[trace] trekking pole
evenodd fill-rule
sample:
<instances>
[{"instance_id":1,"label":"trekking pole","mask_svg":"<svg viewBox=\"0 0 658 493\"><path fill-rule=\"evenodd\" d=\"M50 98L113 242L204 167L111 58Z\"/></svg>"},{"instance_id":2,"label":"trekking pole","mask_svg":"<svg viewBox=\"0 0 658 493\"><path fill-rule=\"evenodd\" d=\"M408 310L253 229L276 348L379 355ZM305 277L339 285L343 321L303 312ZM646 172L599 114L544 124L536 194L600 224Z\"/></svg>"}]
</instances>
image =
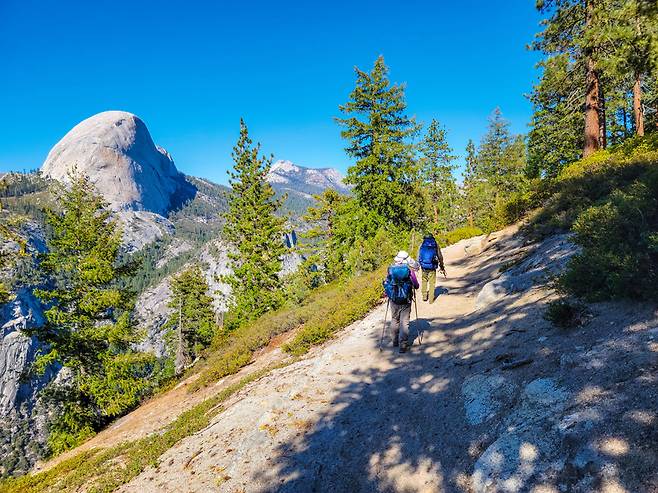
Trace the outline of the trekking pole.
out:
<instances>
[{"instance_id":1,"label":"trekking pole","mask_svg":"<svg viewBox=\"0 0 658 493\"><path fill-rule=\"evenodd\" d=\"M380 339L379 344L379 349L380 353L382 351L382 347L383 341L386 325L386 321L389 305L390 299L387 298L387 302L384 320Z\"/></svg>"},{"instance_id":2,"label":"trekking pole","mask_svg":"<svg viewBox=\"0 0 658 493\"><path fill-rule=\"evenodd\" d=\"M422 330L421 332L419 328L418 317L417 305L416 298L416 294L414 291L414 295L413 299L415 311L416 319L416 327L419 344L420 345L422 345L422 334L423 336Z\"/></svg>"}]
</instances>

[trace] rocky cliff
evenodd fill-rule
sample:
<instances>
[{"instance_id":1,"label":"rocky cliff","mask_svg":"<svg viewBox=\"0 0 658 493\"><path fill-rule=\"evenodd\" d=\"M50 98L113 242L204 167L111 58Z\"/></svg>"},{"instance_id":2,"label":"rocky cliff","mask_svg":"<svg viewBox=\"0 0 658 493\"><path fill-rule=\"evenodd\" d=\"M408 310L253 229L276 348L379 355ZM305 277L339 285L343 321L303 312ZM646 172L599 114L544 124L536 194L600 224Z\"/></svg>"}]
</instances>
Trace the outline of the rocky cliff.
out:
<instances>
[{"instance_id":1,"label":"rocky cliff","mask_svg":"<svg viewBox=\"0 0 658 493\"><path fill-rule=\"evenodd\" d=\"M41 169L44 176L60 181L68 181L72 173L87 175L114 210L149 211L164 216L173 208L194 195L194 189L177 170L171 156L161 147L155 145L144 122L131 113L120 111L106 111L86 119L74 127L52 148Z\"/></svg>"},{"instance_id":2,"label":"rocky cliff","mask_svg":"<svg viewBox=\"0 0 658 493\"><path fill-rule=\"evenodd\" d=\"M57 373L58 368L52 368L39 378L27 378L26 374L37 352L42 348L37 338L25 335L24 329L39 327L44 321L40 304L34 297L30 289L22 288L14 292L15 298L0 309L2 324L0 330L0 475L12 472L17 473L28 471L34 461L40 458L45 448L46 436L46 427L45 418L48 411L41 406L38 397L39 392Z\"/></svg>"}]
</instances>

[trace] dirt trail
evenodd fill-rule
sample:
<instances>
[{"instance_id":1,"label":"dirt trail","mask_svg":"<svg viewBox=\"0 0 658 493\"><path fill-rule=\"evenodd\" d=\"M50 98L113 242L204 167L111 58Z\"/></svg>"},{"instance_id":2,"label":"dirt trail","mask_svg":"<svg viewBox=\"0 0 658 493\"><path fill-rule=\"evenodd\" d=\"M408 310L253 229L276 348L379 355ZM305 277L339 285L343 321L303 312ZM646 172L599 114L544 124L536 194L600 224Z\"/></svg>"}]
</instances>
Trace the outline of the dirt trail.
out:
<instances>
[{"instance_id":1,"label":"dirt trail","mask_svg":"<svg viewBox=\"0 0 658 493\"><path fill-rule=\"evenodd\" d=\"M444 251L449 278L440 280L435 304L418 303L418 321L412 321L411 334L424 333L421 346L416 339L409 353L400 356L388 342L382 352L377 349L386 307L381 306L300 361L274 371L235 394L208 427L180 442L162 456L158 467L148 469L119 490L125 492L380 492L519 492L552 493L564 491L658 492L658 341L658 324L653 307L617 304L597 305L587 325L571 332L559 331L542 319L546 302L555 296L531 275L548 264L561 262L563 240L548 242L535 251L511 227L483 241L465 241ZM508 288L505 296L495 296L503 284ZM515 276L499 273L510 267Z\"/></svg>"},{"instance_id":2,"label":"dirt trail","mask_svg":"<svg viewBox=\"0 0 658 493\"><path fill-rule=\"evenodd\" d=\"M382 305L364 320L353 325L325 347L318 348L302 361L274 372L238 394L235 402L207 429L183 441L164 456L158 469L146 471L121 491L291 491L441 491L448 482L447 471L462 467L463 458L455 456L438 457L451 448L464 448L460 431L465 428L457 381L455 373L467 374L481 341L491 338L496 327L460 323L473 309L478 289L501 264L520 253L520 246L509 250L503 255L493 247L501 241L509 240L515 229L511 228L484 242L485 252L473 257L466 256L462 243L444 251L449 279L440 281L437 290L440 294L434 304L418 303L418 320L411 323L411 336L423 331L423 344L416 340L409 354L399 355L392 349L388 336L383 353L377 349L385 309ZM468 243L472 253L479 249L479 241ZM445 429L457 431L446 436Z\"/></svg>"},{"instance_id":3,"label":"dirt trail","mask_svg":"<svg viewBox=\"0 0 658 493\"><path fill-rule=\"evenodd\" d=\"M422 346L416 342L409 353L399 356L388 343L381 353L377 347L384 314L383 305L299 362L275 371L241 391L209 427L177 444L161 458L159 467L147 470L120 490L126 492L361 492L522 491L545 492L572 491L641 492L658 491L658 451L657 411L658 325L653 308L634 305L599 305L589 324L573 332L556 331L541 317L553 293L527 280L548 263L560 264L566 251L562 239L549 241L536 253L510 228L484 241L481 254L473 241L449 247L445 253L449 279L440 281L440 295L434 304L418 303L418 321L412 322L412 335L417 328L424 332ZM520 264L518 277L499 277L497 282L511 286L507 296L479 299L480 309L475 309L478 294L486 283L499 276L501 268Z\"/></svg>"}]
</instances>

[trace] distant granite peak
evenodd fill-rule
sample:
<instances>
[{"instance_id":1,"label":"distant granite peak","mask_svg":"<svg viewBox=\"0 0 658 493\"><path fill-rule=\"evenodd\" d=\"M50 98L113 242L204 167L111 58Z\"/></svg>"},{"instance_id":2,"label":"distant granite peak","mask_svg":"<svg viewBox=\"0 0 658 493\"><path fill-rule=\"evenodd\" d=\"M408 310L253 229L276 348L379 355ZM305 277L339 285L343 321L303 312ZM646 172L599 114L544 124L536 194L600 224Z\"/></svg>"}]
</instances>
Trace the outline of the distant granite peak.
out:
<instances>
[{"instance_id":1,"label":"distant granite peak","mask_svg":"<svg viewBox=\"0 0 658 493\"><path fill-rule=\"evenodd\" d=\"M330 188L334 189L342 193L349 193L349 187L345 184L343 175L337 170L333 168L309 168L297 165L288 160L279 160L273 164L268 175L268 181L274 185L287 191L307 195L312 195L323 191Z\"/></svg>"},{"instance_id":2,"label":"distant granite peak","mask_svg":"<svg viewBox=\"0 0 658 493\"><path fill-rule=\"evenodd\" d=\"M177 170L169 153L161 147L155 145L144 122L133 114L122 111L106 111L87 118L73 128L52 148L41 169L44 176L66 183L72 170L87 176L114 210L147 211L164 216L177 204L190 197L195 192L183 175Z\"/></svg>"}]
</instances>

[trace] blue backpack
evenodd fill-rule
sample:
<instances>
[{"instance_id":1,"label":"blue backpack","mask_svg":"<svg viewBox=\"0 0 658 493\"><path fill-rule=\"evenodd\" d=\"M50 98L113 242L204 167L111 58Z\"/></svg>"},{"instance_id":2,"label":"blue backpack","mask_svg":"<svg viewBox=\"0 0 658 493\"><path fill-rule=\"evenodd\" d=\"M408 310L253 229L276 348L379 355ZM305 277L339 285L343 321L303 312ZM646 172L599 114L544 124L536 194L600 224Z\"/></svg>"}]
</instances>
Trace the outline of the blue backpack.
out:
<instances>
[{"instance_id":1,"label":"blue backpack","mask_svg":"<svg viewBox=\"0 0 658 493\"><path fill-rule=\"evenodd\" d=\"M406 304L411 302L413 295L413 286L411 278L410 269L407 265L394 265L389 267L387 277L384 283L385 292L390 301L397 304Z\"/></svg>"},{"instance_id":2,"label":"blue backpack","mask_svg":"<svg viewBox=\"0 0 658 493\"><path fill-rule=\"evenodd\" d=\"M438 267L438 246L436 240L432 237L425 237L419 251L419 262L421 267L426 270L436 270Z\"/></svg>"}]
</instances>

